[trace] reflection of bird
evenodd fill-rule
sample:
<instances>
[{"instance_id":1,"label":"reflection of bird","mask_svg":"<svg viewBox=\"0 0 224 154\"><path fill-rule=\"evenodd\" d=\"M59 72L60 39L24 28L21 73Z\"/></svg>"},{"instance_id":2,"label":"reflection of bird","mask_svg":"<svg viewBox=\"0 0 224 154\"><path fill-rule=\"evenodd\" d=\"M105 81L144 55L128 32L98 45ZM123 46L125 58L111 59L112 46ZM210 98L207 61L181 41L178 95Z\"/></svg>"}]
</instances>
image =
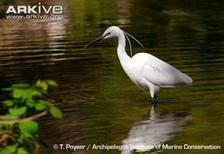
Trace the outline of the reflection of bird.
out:
<instances>
[{"instance_id":1,"label":"reflection of bird","mask_svg":"<svg viewBox=\"0 0 224 154\"><path fill-rule=\"evenodd\" d=\"M150 94L152 98L152 103L157 103L158 99L157 101L156 92L161 88L159 87L164 87L166 88L192 84L192 79L188 76L167 63L147 53L140 53L136 54L132 57L129 57L125 50L126 41L125 39L125 35L127 38L131 49L131 46L130 41L128 37L129 36L131 37L135 40L140 44L142 44L138 41L132 36L126 32L122 31L119 27L115 26L110 26L112 27L107 28L103 34L98 38L85 46L86 47L93 43L97 41L111 38L116 37L118 38L118 44L117 53L121 64L124 70L129 77L135 84L144 89L149 91Z\"/></svg>"},{"instance_id":2,"label":"reflection of bird","mask_svg":"<svg viewBox=\"0 0 224 154\"><path fill-rule=\"evenodd\" d=\"M167 110L165 113L156 111L155 107L153 106L152 106L149 117L145 120L139 122L132 127L127 138L126 139L122 141L124 147L128 147L130 148L123 149L121 153L124 154L130 154L136 151L140 152L149 151L148 154L149 153L153 152L149 150L151 150L157 147L165 142L169 140L173 137L174 133L180 131L183 125L184 124L192 118L191 112L187 110L182 110L174 111L172 110L167 112ZM156 150L160 150L163 148L160 148Z\"/></svg>"}]
</instances>

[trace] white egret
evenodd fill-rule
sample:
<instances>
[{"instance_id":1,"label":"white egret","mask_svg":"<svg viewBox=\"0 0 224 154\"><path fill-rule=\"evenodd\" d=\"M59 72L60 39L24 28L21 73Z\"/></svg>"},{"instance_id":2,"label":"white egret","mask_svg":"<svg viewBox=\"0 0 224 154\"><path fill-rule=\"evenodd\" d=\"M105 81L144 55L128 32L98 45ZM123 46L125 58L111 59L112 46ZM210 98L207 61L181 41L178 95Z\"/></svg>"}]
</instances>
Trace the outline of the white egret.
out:
<instances>
[{"instance_id":1,"label":"white egret","mask_svg":"<svg viewBox=\"0 0 224 154\"><path fill-rule=\"evenodd\" d=\"M141 88L147 90L149 93L152 99L151 99L153 104L157 104L158 100L156 96L156 92L158 92L160 88L169 88L186 85L191 85L192 83L192 79L187 75L181 72L169 64L161 60L154 56L147 53L138 53L131 57L125 52L126 41L125 37L127 37L130 46L130 50L131 50L131 46L130 41L128 37L129 36L131 37L141 45L141 43L136 39L132 36L118 27L116 26L112 26L108 28L107 28L101 36L95 40L86 45L85 47L87 47L93 43L98 41L117 37L118 39L118 44L117 51L118 57L123 68L125 72L133 82Z\"/></svg>"}]
</instances>

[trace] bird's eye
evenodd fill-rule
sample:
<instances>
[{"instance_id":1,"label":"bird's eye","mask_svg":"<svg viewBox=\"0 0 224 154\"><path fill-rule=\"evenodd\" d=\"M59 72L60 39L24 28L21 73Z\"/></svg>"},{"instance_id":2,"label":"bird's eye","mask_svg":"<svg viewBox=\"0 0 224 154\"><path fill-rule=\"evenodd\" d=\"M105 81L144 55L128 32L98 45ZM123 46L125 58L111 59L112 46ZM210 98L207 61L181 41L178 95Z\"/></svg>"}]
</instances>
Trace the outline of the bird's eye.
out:
<instances>
[{"instance_id":1,"label":"bird's eye","mask_svg":"<svg viewBox=\"0 0 224 154\"><path fill-rule=\"evenodd\" d=\"M110 35L111 33L112 32L108 32L107 35Z\"/></svg>"}]
</instances>

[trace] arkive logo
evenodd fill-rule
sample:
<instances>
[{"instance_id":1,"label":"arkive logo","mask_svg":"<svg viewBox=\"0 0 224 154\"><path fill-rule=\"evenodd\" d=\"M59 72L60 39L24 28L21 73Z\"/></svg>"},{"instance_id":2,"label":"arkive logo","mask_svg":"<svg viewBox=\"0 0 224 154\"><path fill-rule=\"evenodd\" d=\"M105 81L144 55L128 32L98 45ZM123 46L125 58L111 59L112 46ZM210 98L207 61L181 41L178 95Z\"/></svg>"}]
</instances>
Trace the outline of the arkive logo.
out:
<instances>
[{"instance_id":1,"label":"arkive logo","mask_svg":"<svg viewBox=\"0 0 224 154\"><path fill-rule=\"evenodd\" d=\"M20 13L28 14L32 13L33 14L40 14L42 13L47 14L51 13L56 14L62 14L63 12L63 7L61 5L57 5L53 6L52 5L48 6L43 5L40 3L37 4L39 5L30 6L22 5L14 6L10 5L7 10L6 13L7 14L13 13L14 14L22 14Z\"/></svg>"},{"instance_id":2,"label":"arkive logo","mask_svg":"<svg viewBox=\"0 0 224 154\"><path fill-rule=\"evenodd\" d=\"M53 18L57 17L56 18L62 17L63 19L63 6L61 5L44 5L40 3L36 4L38 5L19 5L13 6L15 5L9 5L6 12L6 18L15 19L40 19Z\"/></svg>"}]
</instances>

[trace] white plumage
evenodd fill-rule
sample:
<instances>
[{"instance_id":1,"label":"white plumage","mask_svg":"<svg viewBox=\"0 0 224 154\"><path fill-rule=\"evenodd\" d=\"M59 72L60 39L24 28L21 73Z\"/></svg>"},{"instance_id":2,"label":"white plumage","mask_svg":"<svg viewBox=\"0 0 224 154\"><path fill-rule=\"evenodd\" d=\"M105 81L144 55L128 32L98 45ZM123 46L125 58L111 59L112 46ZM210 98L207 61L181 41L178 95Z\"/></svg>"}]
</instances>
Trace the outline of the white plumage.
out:
<instances>
[{"instance_id":1,"label":"white plumage","mask_svg":"<svg viewBox=\"0 0 224 154\"><path fill-rule=\"evenodd\" d=\"M126 34L131 35L121 30L119 27L115 26L110 26L112 27L107 28L104 33L100 37L86 45L85 47L86 47L95 42L100 40L105 39L116 37L118 38L118 44L117 51L118 57L123 68L126 73L133 82L140 87L146 90L148 90L152 98L152 102L155 103L157 102L156 93L162 87L168 88L186 85L191 85L192 83L192 79L187 75L181 72L169 64L161 60L154 56L147 53L138 53L132 57L129 57L125 50L126 42L125 36L128 37Z\"/></svg>"}]
</instances>

